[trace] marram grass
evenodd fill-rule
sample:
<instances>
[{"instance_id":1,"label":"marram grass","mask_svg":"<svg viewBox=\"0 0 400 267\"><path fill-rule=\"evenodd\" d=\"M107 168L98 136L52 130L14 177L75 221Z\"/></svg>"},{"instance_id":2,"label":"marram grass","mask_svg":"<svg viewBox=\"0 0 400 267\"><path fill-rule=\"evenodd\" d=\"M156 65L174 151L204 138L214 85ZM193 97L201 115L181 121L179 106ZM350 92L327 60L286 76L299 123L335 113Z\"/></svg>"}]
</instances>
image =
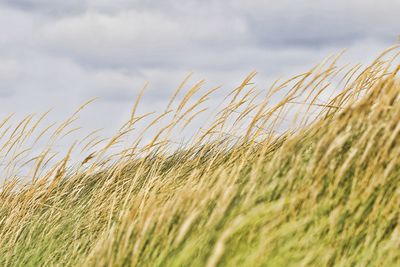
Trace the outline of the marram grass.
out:
<instances>
[{"instance_id":1,"label":"marram grass","mask_svg":"<svg viewBox=\"0 0 400 267\"><path fill-rule=\"evenodd\" d=\"M57 160L52 148L58 139L75 130L70 128L78 112L58 126L39 128L44 117L29 116L20 123L11 126L11 118L4 119L0 124L3 187L0 192L0 266L400 266L400 84L398 80L397 46L382 53L370 66L336 67L337 57L333 57L309 71L286 81L274 83L268 91L257 89L252 83L255 73L250 74L241 85L230 93L207 127L202 127L186 145L171 149L172 138L178 129L186 128L205 111L204 104L217 88L202 93L203 83L197 83L184 93L188 78L181 84L166 108L157 114L138 114L140 95L133 107L131 119L111 138L102 140L95 131L72 145L68 153ZM34 146L48 135L44 150L32 156ZM77 149L83 158L80 164L70 164L72 155ZM138 122L149 119L142 132L135 128ZM130 142L126 147L118 146L124 138ZM30 166L24 180L19 176ZM127 137L136 130L136 140Z\"/></svg>"}]
</instances>

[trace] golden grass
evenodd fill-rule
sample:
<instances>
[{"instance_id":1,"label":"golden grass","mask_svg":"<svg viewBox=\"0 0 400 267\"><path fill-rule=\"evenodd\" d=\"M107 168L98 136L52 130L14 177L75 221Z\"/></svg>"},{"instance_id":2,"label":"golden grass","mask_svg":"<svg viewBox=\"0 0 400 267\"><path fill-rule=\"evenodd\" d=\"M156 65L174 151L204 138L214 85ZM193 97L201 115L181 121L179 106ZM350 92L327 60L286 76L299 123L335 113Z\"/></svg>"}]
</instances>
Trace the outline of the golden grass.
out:
<instances>
[{"instance_id":1,"label":"golden grass","mask_svg":"<svg viewBox=\"0 0 400 267\"><path fill-rule=\"evenodd\" d=\"M400 85L397 77L400 66L397 62L398 46L385 51L370 65L362 69L361 65L336 67L339 56L333 56L307 72L282 82L276 82L266 91L257 89L252 81L256 73L252 73L227 96L224 106L215 112L213 121L199 129L187 143L177 147L173 138L207 111L206 102L218 88L213 88L202 93L203 81L194 84L182 95L189 82L190 74L179 86L162 112L139 115L137 110L147 84L135 101L129 121L111 138L102 138L97 129L73 144L64 156L53 151L58 141L80 129L72 127L80 111L93 100L88 101L64 122L40 128L48 112L38 117L30 115L14 126L11 115L0 122L0 157L3 161L2 177L5 181L0 192L0 266L398 266L400 262L399 188L400 166ZM75 150L82 159L79 164L70 164ZM37 146L48 137L42 152L37 153Z\"/></svg>"}]
</instances>

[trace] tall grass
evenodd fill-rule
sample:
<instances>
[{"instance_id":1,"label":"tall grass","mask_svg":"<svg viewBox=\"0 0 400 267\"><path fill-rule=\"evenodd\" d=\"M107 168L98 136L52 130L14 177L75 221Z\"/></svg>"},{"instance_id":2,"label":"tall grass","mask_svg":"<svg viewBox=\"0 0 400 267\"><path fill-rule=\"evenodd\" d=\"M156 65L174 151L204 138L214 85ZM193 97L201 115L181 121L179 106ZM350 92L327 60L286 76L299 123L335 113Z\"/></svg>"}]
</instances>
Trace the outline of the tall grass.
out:
<instances>
[{"instance_id":1,"label":"tall grass","mask_svg":"<svg viewBox=\"0 0 400 267\"><path fill-rule=\"evenodd\" d=\"M400 85L398 81L398 47L391 47L368 66L337 66L338 56L333 56L309 71L284 81L274 83L267 91L258 89L252 82L256 73L252 73L226 97L224 105L213 113L208 113L207 101L219 88L203 91L203 80L187 89L189 76L180 85L165 108L158 113L137 114L144 89L135 102L130 118L113 137L102 139L96 130L72 144L67 153L58 155L53 149L58 140L78 130L72 126L79 113L90 101L83 105L62 124L42 126L47 113L37 117L30 115L14 126L11 116L0 122L0 157L3 161L1 174L4 181L0 193L0 266L400 266L399 178L400 174ZM194 134L188 142L176 145L173 139L188 127ZM213 119L195 131L192 125L205 114ZM73 160L75 152L82 158L78 164ZM37 153L38 143L44 150Z\"/></svg>"}]
</instances>

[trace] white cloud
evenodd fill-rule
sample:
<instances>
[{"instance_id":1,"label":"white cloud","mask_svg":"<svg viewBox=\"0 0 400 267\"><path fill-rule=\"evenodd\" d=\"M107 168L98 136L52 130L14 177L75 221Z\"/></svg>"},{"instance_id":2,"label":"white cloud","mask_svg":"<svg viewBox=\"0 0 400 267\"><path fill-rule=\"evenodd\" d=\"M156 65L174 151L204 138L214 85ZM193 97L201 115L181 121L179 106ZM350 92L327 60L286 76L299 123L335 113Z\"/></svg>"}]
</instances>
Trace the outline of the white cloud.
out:
<instances>
[{"instance_id":1,"label":"white cloud","mask_svg":"<svg viewBox=\"0 0 400 267\"><path fill-rule=\"evenodd\" d=\"M187 58L192 58L193 54L197 55L217 51L229 49L248 43L246 36L246 25L243 19L235 18L230 19L223 16L201 16L190 13L183 13L175 17L158 11L144 11L128 10L113 15L93 12L71 17L64 18L44 26L41 33L43 37L42 44L48 50L57 53L71 56L83 63L97 66L102 65L140 67L177 67L181 66L186 68L199 63L195 61L185 62ZM205 59L204 55L200 57Z\"/></svg>"}]
</instances>

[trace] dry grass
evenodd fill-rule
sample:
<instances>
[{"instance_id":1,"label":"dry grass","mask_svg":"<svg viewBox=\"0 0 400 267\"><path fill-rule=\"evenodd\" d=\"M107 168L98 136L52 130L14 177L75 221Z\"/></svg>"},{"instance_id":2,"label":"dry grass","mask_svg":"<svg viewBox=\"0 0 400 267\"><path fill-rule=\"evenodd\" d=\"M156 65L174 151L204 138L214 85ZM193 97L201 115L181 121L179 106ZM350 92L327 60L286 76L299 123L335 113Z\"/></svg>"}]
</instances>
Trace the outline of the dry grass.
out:
<instances>
[{"instance_id":1,"label":"dry grass","mask_svg":"<svg viewBox=\"0 0 400 267\"><path fill-rule=\"evenodd\" d=\"M256 73L251 73L242 84L228 95L224 106L216 112L213 121L200 129L186 145L176 148L171 138L187 127L206 111L206 102L218 88L201 93L203 82L196 83L181 97L190 77L183 82L161 113L137 115L142 92L133 106L131 117L112 138L102 139L96 130L72 145L66 156L54 153L53 148L57 141L78 130L72 126L83 106L63 123L39 129L45 116L28 116L15 126L10 117L0 122L0 156L3 161L2 178L6 179L0 192L0 266L400 266L399 182L400 172L400 86L397 75L400 67L397 63L398 47L393 47L382 54L370 66L336 67L337 57L331 57L310 71L283 82L275 82L268 91L260 91L251 83ZM70 165L70 158L76 150L82 158L81 164ZM43 151L37 153L36 148L47 137ZM146 125L140 133L135 126L145 121ZM29 177L29 183L18 182L24 176ZM132 142L132 132L137 138Z\"/></svg>"}]
</instances>

